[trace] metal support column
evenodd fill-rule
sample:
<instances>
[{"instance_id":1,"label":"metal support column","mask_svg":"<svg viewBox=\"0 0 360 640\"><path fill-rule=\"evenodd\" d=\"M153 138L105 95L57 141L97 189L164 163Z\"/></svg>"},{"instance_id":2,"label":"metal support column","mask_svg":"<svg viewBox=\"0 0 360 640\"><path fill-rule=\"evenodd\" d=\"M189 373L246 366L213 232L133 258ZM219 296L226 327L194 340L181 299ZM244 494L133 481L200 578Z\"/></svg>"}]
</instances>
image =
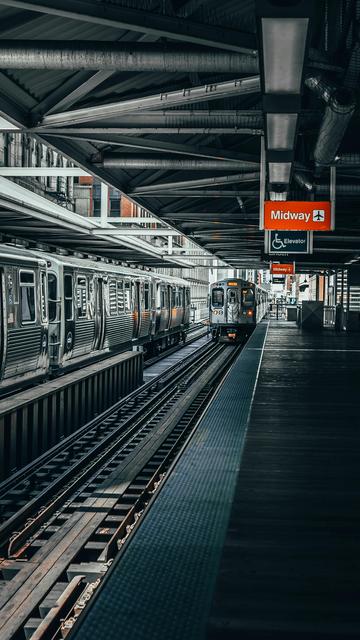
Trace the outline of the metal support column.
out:
<instances>
[{"instance_id":1,"label":"metal support column","mask_svg":"<svg viewBox=\"0 0 360 640\"><path fill-rule=\"evenodd\" d=\"M108 185L102 182L101 183L101 226L107 226L108 220L108 207L109 189Z\"/></svg>"}]
</instances>

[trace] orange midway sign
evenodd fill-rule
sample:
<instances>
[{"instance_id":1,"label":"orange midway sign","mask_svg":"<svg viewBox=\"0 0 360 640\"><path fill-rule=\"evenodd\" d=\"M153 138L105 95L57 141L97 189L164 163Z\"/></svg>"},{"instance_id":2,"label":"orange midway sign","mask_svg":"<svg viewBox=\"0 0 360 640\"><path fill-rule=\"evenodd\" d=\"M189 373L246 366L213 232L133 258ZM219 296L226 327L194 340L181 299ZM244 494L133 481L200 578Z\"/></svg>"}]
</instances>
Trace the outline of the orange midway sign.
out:
<instances>
[{"instance_id":1,"label":"orange midway sign","mask_svg":"<svg viewBox=\"0 0 360 640\"><path fill-rule=\"evenodd\" d=\"M270 272L271 274L275 275L290 275L295 273L295 263L282 263L284 264L278 263L271 263Z\"/></svg>"},{"instance_id":2,"label":"orange midway sign","mask_svg":"<svg viewBox=\"0 0 360 640\"><path fill-rule=\"evenodd\" d=\"M331 201L264 201L264 229L268 230L325 231L330 231L333 227L331 205Z\"/></svg>"}]
</instances>

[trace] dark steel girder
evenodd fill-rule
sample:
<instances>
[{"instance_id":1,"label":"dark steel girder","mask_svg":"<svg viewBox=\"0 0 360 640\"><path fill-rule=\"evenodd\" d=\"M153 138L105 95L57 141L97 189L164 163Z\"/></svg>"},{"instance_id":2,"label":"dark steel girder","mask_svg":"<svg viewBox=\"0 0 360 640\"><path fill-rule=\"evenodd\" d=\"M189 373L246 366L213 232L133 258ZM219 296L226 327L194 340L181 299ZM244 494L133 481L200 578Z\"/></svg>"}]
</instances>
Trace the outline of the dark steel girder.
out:
<instances>
[{"instance_id":1,"label":"dark steel girder","mask_svg":"<svg viewBox=\"0 0 360 640\"><path fill-rule=\"evenodd\" d=\"M149 34L158 37L166 37L184 42L256 55L256 37L252 34L244 33L225 27L218 27L190 21L186 19L158 14L147 11L94 2L86 2L82 0L37 0L33 1L17 0L0 0L0 4L16 8L58 16L83 22L89 22L109 27Z\"/></svg>"}]
</instances>

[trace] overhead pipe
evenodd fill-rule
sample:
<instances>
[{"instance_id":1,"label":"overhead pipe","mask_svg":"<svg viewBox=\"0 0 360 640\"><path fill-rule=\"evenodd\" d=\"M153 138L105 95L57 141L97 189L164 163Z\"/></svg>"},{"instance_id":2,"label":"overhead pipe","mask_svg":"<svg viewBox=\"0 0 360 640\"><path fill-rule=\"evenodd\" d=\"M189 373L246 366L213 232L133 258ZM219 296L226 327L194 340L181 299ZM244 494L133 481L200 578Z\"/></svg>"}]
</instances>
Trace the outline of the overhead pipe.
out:
<instances>
[{"instance_id":1,"label":"overhead pipe","mask_svg":"<svg viewBox=\"0 0 360 640\"><path fill-rule=\"evenodd\" d=\"M97 70L101 69L130 72L182 72L189 73L194 72L217 73L259 73L258 57L232 51L218 50L172 44L161 45L157 43L135 42L131 43L115 42L98 42L78 41L74 42L38 41L23 41L3 40L0 44L0 67L5 68L54 70L52 69L71 70Z\"/></svg>"},{"instance_id":2,"label":"overhead pipe","mask_svg":"<svg viewBox=\"0 0 360 640\"><path fill-rule=\"evenodd\" d=\"M299 172L295 172L294 177L295 181L304 189L309 193L313 192L317 194L328 194L330 191L330 187L329 183L319 183L315 184L308 178L303 174ZM347 196L356 196L360 195L360 184L354 183L355 184L345 183L343 184L336 184L336 195Z\"/></svg>"},{"instance_id":3,"label":"overhead pipe","mask_svg":"<svg viewBox=\"0 0 360 640\"><path fill-rule=\"evenodd\" d=\"M323 119L318 136L314 151L314 158L315 162L318 167L327 166L331 165L335 160L336 154L352 116L356 107L356 102L351 91L345 88L338 88L333 86L329 83L320 75L313 75L306 78L305 82L306 86L317 94L325 103L326 107Z\"/></svg>"},{"instance_id":4,"label":"overhead pipe","mask_svg":"<svg viewBox=\"0 0 360 640\"><path fill-rule=\"evenodd\" d=\"M314 186L313 184L306 175L302 173L297 171L298 172L294 172L294 178L295 180L299 185L301 187L310 193L313 191Z\"/></svg>"},{"instance_id":5,"label":"overhead pipe","mask_svg":"<svg viewBox=\"0 0 360 640\"><path fill-rule=\"evenodd\" d=\"M233 184L249 182L255 182L259 180L260 172L251 172L249 173L245 173L230 175L215 177L204 178L196 180L186 180L174 182L163 183L159 183L151 185L135 187L132 191L133 194L148 194L155 192L177 189L183 188L187 189L224 184Z\"/></svg>"},{"instance_id":6,"label":"overhead pipe","mask_svg":"<svg viewBox=\"0 0 360 640\"><path fill-rule=\"evenodd\" d=\"M253 170L255 165L251 162L239 161L231 161L199 158L193 159L189 159L166 157L141 157L136 155L129 157L112 154L104 154L101 165L103 168L136 169L155 169L166 170L170 169L185 170L249 170Z\"/></svg>"}]
</instances>

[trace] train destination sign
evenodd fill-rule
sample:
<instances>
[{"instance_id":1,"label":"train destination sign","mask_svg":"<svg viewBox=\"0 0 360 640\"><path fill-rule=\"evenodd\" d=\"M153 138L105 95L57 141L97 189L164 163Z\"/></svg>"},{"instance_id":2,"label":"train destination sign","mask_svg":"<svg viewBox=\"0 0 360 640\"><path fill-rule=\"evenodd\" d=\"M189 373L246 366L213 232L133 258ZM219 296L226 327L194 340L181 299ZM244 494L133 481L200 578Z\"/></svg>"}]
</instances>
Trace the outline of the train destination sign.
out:
<instances>
[{"instance_id":1,"label":"train destination sign","mask_svg":"<svg viewBox=\"0 0 360 640\"><path fill-rule=\"evenodd\" d=\"M328 231L334 228L331 203L330 201L264 201L264 229L268 230L321 231Z\"/></svg>"},{"instance_id":2,"label":"train destination sign","mask_svg":"<svg viewBox=\"0 0 360 640\"><path fill-rule=\"evenodd\" d=\"M294 262L290 263L280 263L272 262L270 266L270 273L273 275L291 275L295 273L295 264Z\"/></svg>"},{"instance_id":3,"label":"train destination sign","mask_svg":"<svg viewBox=\"0 0 360 640\"><path fill-rule=\"evenodd\" d=\"M305 254L312 253L312 232L302 231L280 231L270 231L266 232L265 241L265 251L270 254Z\"/></svg>"}]
</instances>

